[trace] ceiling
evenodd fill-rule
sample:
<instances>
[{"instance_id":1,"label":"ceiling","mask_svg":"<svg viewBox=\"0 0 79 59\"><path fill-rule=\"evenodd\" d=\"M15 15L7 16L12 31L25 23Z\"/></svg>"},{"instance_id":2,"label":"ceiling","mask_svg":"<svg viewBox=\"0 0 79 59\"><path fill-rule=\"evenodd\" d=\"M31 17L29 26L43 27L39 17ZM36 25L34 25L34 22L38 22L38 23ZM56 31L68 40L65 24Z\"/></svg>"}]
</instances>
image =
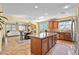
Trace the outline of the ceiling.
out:
<instances>
[{"instance_id":1,"label":"ceiling","mask_svg":"<svg viewBox=\"0 0 79 59\"><path fill-rule=\"evenodd\" d=\"M35 19L48 18L57 18L65 16L71 16L75 15L75 11L77 4L75 3L2 3L4 14L7 15L19 17L24 18L31 19ZM64 8L66 5L70 7L68 8L64 9L66 8Z\"/></svg>"}]
</instances>

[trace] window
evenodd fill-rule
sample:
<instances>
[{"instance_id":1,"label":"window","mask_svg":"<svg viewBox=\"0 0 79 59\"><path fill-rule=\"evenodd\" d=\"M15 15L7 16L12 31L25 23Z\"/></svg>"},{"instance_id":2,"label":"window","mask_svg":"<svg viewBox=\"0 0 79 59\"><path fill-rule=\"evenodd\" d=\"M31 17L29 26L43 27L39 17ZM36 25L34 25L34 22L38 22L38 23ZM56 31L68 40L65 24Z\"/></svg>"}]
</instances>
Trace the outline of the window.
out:
<instances>
[{"instance_id":1,"label":"window","mask_svg":"<svg viewBox=\"0 0 79 59\"><path fill-rule=\"evenodd\" d=\"M12 24L12 30L16 30L16 24Z\"/></svg>"},{"instance_id":2,"label":"window","mask_svg":"<svg viewBox=\"0 0 79 59\"><path fill-rule=\"evenodd\" d=\"M17 30L25 30L25 26L27 26L23 23L18 23L16 24L6 24L6 31L9 31L7 30L12 31L16 31L18 26L20 28Z\"/></svg>"},{"instance_id":3,"label":"window","mask_svg":"<svg viewBox=\"0 0 79 59\"><path fill-rule=\"evenodd\" d=\"M60 22L59 25L59 29L62 30L71 30L72 21L63 21L65 22Z\"/></svg>"},{"instance_id":4,"label":"window","mask_svg":"<svg viewBox=\"0 0 79 59\"><path fill-rule=\"evenodd\" d=\"M11 25L10 24L6 24L6 31L12 30L11 29Z\"/></svg>"},{"instance_id":5,"label":"window","mask_svg":"<svg viewBox=\"0 0 79 59\"><path fill-rule=\"evenodd\" d=\"M47 30L48 30L48 22L44 22L40 23L40 31Z\"/></svg>"}]
</instances>

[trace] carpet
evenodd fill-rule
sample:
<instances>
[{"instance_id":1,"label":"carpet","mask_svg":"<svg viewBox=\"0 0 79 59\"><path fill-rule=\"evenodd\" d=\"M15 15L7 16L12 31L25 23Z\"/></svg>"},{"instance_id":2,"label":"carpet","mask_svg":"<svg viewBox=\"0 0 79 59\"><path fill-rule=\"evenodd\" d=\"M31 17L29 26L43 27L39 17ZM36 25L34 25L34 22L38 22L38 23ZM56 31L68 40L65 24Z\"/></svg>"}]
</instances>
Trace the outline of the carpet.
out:
<instances>
[{"instance_id":1,"label":"carpet","mask_svg":"<svg viewBox=\"0 0 79 59\"><path fill-rule=\"evenodd\" d=\"M53 49L53 55L71 55L72 53L71 52L71 48L69 46L61 44L56 44L54 48Z\"/></svg>"}]
</instances>

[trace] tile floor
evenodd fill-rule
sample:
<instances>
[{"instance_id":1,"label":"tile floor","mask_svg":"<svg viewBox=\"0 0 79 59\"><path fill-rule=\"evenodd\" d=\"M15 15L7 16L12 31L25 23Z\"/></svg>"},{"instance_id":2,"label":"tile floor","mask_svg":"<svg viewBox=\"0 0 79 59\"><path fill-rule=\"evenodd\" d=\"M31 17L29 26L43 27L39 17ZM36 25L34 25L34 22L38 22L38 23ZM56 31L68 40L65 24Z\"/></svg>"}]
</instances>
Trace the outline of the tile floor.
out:
<instances>
[{"instance_id":1,"label":"tile floor","mask_svg":"<svg viewBox=\"0 0 79 59\"><path fill-rule=\"evenodd\" d=\"M19 40L19 37L9 37L8 40L8 44L4 45L2 51L3 52L0 52L1 55L31 55L30 42L32 40L28 39L30 40L22 40L24 41ZM51 48L47 54L48 55L69 55L67 54L71 55L72 54L71 51L73 49L71 49L73 45L73 43L68 41L58 40L57 39L57 44L52 48Z\"/></svg>"},{"instance_id":2,"label":"tile floor","mask_svg":"<svg viewBox=\"0 0 79 59\"><path fill-rule=\"evenodd\" d=\"M73 55L74 53L72 47L73 47L73 43L68 41L58 40L57 39L57 44L52 48L51 48L47 54L48 55Z\"/></svg>"},{"instance_id":3,"label":"tile floor","mask_svg":"<svg viewBox=\"0 0 79 59\"><path fill-rule=\"evenodd\" d=\"M19 40L19 37L9 37L8 40L8 44L4 46L3 47L2 52L0 54L5 55L30 55L31 54L30 49L30 40L22 40L24 41Z\"/></svg>"}]
</instances>

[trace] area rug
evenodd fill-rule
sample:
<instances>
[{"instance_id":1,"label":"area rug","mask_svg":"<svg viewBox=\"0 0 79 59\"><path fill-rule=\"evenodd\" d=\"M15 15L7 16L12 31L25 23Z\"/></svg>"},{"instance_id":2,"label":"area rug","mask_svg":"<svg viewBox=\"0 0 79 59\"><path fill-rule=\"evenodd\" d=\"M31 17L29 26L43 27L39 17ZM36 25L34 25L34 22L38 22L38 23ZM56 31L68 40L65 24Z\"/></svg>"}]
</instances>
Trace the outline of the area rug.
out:
<instances>
[{"instance_id":1,"label":"area rug","mask_svg":"<svg viewBox=\"0 0 79 59\"><path fill-rule=\"evenodd\" d=\"M69 46L61 44L56 44L54 48L52 53L54 54L52 55L71 55L72 54L71 49Z\"/></svg>"}]
</instances>

